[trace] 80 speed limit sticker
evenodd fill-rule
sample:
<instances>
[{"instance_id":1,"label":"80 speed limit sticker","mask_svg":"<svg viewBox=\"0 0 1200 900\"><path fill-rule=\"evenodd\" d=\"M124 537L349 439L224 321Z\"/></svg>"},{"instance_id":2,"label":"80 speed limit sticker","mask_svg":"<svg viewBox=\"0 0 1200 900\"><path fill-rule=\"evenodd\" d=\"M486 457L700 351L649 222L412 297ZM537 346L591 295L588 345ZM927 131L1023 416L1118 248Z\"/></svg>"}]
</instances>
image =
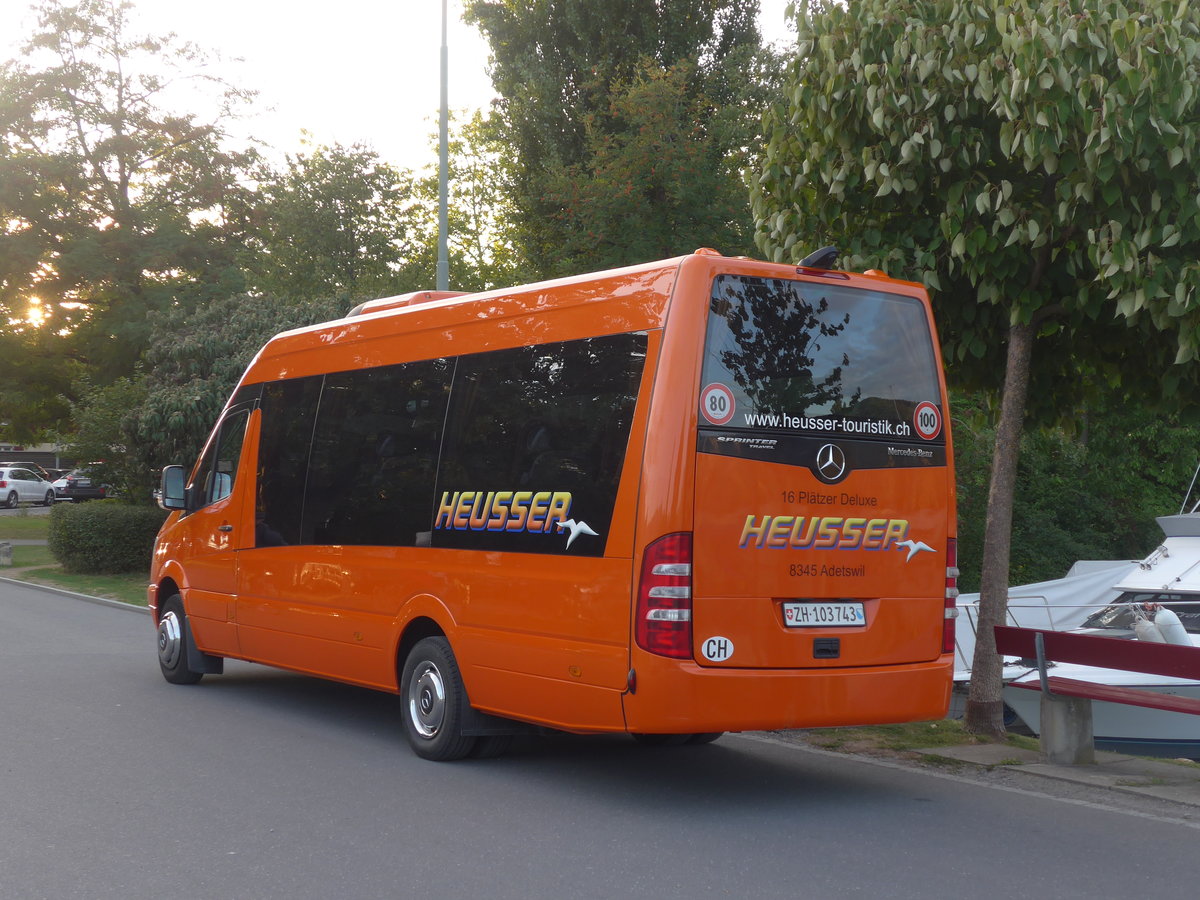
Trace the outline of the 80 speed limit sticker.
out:
<instances>
[{"instance_id":1,"label":"80 speed limit sticker","mask_svg":"<svg viewBox=\"0 0 1200 900\"><path fill-rule=\"evenodd\" d=\"M701 396L701 411L706 420L713 425L725 425L732 420L735 410L735 402L732 390L722 383L714 383L703 388Z\"/></svg>"},{"instance_id":2,"label":"80 speed limit sticker","mask_svg":"<svg viewBox=\"0 0 1200 900\"><path fill-rule=\"evenodd\" d=\"M942 426L941 413L937 406L927 400L917 406L914 413L914 425L917 433L923 440L932 440L938 436Z\"/></svg>"}]
</instances>

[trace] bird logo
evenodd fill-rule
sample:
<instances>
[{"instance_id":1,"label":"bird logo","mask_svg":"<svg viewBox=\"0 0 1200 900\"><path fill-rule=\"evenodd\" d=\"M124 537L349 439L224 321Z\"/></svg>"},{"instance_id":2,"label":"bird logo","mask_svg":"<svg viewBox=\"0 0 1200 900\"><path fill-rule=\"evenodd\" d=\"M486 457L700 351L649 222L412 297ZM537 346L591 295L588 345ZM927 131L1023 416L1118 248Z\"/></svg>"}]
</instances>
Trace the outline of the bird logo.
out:
<instances>
[{"instance_id":1,"label":"bird logo","mask_svg":"<svg viewBox=\"0 0 1200 900\"><path fill-rule=\"evenodd\" d=\"M908 554L906 558L906 562L910 561L918 552L925 551L934 552L932 547L921 541L910 539L903 541L897 542L897 549L908 548Z\"/></svg>"},{"instance_id":2,"label":"bird logo","mask_svg":"<svg viewBox=\"0 0 1200 900\"><path fill-rule=\"evenodd\" d=\"M568 549L580 534L585 534L593 536L599 536L586 522L569 519L558 522L557 526L560 531L570 531L566 546Z\"/></svg>"}]
</instances>

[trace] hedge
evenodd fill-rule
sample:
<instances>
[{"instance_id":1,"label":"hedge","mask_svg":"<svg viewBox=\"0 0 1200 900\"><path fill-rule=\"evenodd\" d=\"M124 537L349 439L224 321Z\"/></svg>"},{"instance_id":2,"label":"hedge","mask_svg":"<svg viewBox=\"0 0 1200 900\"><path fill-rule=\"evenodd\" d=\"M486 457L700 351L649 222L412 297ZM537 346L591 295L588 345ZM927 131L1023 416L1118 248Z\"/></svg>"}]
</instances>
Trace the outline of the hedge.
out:
<instances>
[{"instance_id":1,"label":"hedge","mask_svg":"<svg viewBox=\"0 0 1200 900\"><path fill-rule=\"evenodd\" d=\"M114 500L56 504L51 513L48 537L49 550L65 571L75 574L114 574L149 570L155 537L167 514L156 507L134 506Z\"/></svg>"}]
</instances>

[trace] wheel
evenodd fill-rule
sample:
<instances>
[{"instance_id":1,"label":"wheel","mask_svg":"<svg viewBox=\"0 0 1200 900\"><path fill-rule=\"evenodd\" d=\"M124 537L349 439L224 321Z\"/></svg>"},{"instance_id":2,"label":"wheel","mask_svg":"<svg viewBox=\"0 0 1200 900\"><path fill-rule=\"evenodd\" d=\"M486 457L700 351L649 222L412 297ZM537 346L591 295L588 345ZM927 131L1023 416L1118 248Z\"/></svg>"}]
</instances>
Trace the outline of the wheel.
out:
<instances>
[{"instance_id":1,"label":"wheel","mask_svg":"<svg viewBox=\"0 0 1200 900\"><path fill-rule=\"evenodd\" d=\"M195 684L201 680L203 673L191 670L187 664L187 646L190 640L190 631L180 595L174 594L166 600L161 610L157 631L159 666L165 679L172 684Z\"/></svg>"},{"instance_id":2,"label":"wheel","mask_svg":"<svg viewBox=\"0 0 1200 900\"><path fill-rule=\"evenodd\" d=\"M43 503L44 506L48 507L52 506L55 500L55 493L52 489L46 493Z\"/></svg>"},{"instance_id":3,"label":"wheel","mask_svg":"<svg viewBox=\"0 0 1200 900\"><path fill-rule=\"evenodd\" d=\"M470 752L470 757L478 759L487 759L499 757L505 754L511 746L513 739L513 735L487 735L478 737L475 745Z\"/></svg>"},{"instance_id":4,"label":"wheel","mask_svg":"<svg viewBox=\"0 0 1200 900\"><path fill-rule=\"evenodd\" d=\"M404 705L403 719L406 736L415 753L422 758L437 761L448 761L466 757L476 745L477 738L461 734L462 708L465 702L465 690L460 672L448 641L443 636L421 639L412 649L405 661L401 681L401 695Z\"/></svg>"},{"instance_id":5,"label":"wheel","mask_svg":"<svg viewBox=\"0 0 1200 900\"><path fill-rule=\"evenodd\" d=\"M18 494L14 491L10 491L6 499L5 506L10 509L14 509L18 507Z\"/></svg>"},{"instance_id":6,"label":"wheel","mask_svg":"<svg viewBox=\"0 0 1200 900\"><path fill-rule=\"evenodd\" d=\"M724 732L712 732L710 733L699 733L690 735L686 743L689 745L702 745L711 743L723 736Z\"/></svg>"},{"instance_id":7,"label":"wheel","mask_svg":"<svg viewBox=\"0 0 1200 900\"><path fill-rule=\"evenodd\" d=\"M632 733L633 740L644 746L657 747L668 747L681 746L689 741L692 735L687 734Z\"/></svg>"}]
</instances>

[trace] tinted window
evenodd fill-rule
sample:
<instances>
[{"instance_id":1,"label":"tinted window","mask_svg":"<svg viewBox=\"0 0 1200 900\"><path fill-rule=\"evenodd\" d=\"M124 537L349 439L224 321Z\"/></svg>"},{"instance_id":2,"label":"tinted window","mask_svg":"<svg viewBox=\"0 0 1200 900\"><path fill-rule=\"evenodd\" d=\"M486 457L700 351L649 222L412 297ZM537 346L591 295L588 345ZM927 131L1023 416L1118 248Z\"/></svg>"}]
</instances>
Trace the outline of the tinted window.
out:
<instances>
[{"instance_id":1,"label":"tinted window","mask_svg":"<svg viewBox=\"0 0 1200 900\"><path fill-rule=\"evenodd\" d=\"M316 376L273 383L263 386L260 406L262 413L259 447L256 516L256 543L259 547L301 543L301 524L310 445L323 378Z\"/></svg>"},{"instance_id":2,"label":"tinted window","mask_svg":"<svg viewBox=\"0 0 1200 900\"><path fill-rule=\"evenodd\" d=\"M301 542L321 544L364 544L409 546L428 543L435 476L449 388L451 365L447 360L435 360L327 375L316 418L302 522Z\"/></svg>"},{"instance_id":3,"label":"tinted window","mask_svg":"<svg viewBox=\"0 0 1200 900\"><path fill-rule=\"evenodd\" d=\"M434 509L433 546L590 555L603 554L646 353L646 335L638 333L527 347L463 357L458 362Z\"/></svg>"},{"instance_id":4,"label":"tinted window","mask_svg":"<svg viewBox=\"0 0 1200 900\"><path fill-rule=\"evenodd\" d=\"M903 440L913 434L918 404L929 403L939 408L927 414L941 418L940 386L925 308L916 299L833 284L722 276L714 280L705 347L701 402L707 424L718 427L763 429Z\"/></svg>"}]
</instances>

